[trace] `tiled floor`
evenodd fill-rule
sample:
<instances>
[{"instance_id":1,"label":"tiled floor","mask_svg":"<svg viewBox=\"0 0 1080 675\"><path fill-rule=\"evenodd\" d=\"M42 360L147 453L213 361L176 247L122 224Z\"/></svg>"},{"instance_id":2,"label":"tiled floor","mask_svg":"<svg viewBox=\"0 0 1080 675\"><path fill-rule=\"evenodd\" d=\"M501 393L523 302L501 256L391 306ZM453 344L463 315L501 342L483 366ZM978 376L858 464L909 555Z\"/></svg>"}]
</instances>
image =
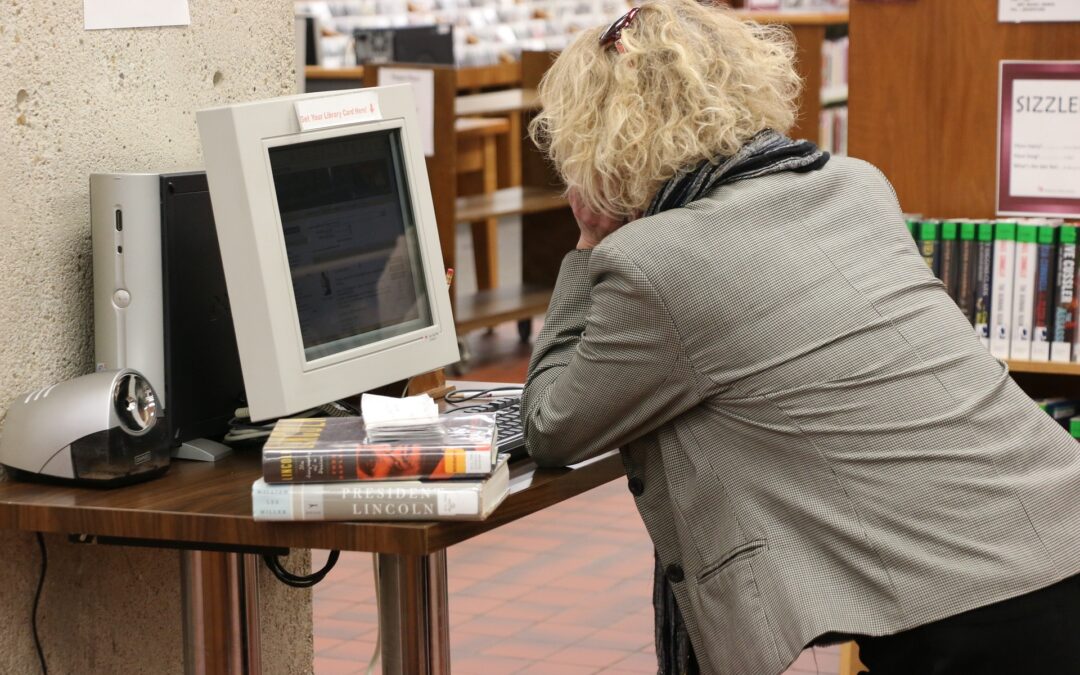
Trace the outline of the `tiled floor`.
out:
<instances>
[{"instance_id":1,"label":"tiled floor","mask_svg":"<svg viewBox=\"0 0 1080 675\"><path fill-rule=\"evenodd\" d=\"M652 548L624 483L619 480L448 549L451 656L454 675L570 675L655 673L651 604ZM364 673L377 641L376 610L370 555L344 554L334 571L314 589L316 675ZM528 347L517 344L515 327L508 325L495 334L469 336L472 358L466 378L477 380L521 382L527 365ZM832 648L804 652L788 673L836 674L839 667L839 652ZM314 564L320 567L322 556L316 554Z\"/></svg>"}]
</instances>

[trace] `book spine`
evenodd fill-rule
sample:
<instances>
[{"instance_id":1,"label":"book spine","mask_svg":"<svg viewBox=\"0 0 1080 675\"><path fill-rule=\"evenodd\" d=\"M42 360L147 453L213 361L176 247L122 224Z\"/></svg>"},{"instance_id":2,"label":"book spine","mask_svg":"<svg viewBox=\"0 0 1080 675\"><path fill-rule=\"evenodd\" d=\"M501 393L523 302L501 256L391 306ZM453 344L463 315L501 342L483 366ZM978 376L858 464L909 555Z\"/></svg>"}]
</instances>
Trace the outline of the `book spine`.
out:
<instances>
[{"instance_id":1,"label":"book spine","mask_svg":"<svg viewBox=\"0 0 1080 675\"><path fill-rule=\"evenodd\" d=\"M997 358L1006 360L1009 356L1009 346L1011 334L1010 325L1012 317L1012 307L1016 250L1015 231L1016 227L1014 223L997 223L994 230L992 283L990 351Z\"/></svg>"},{"instance_id":2,"label":"book spine","mask_svg":"<svg viewBox=\"0 0 1080 675\"><path fill-rule=\"evenodd\" d=\"M1032 339L1037 246L1036 239L1037 230L1035 225L1023 224L1017 227L1016 260L1015 264L1013 306L1011 325L1012 333L1009 350L1009 359L1030 360Z\"/></svg>"},{"instance_id":3,"label":"book spine","mask_svg":"<svg viewBox=\"0 0 1080 675\"><path fill-rule=\"evenodd\" d=\"M1038 235L1036 273L1034 288L1033 329L1032 334L1031 359L1037 361L1049 361L1053 324L1053 301L1054 279L1055 249L1054 244L1056 228L1049 225L1040 225Z\"/></svg>"},{"instance_id":4,"label":"book spine","mask_svg":"<svg viewBox=\"0 0 1080 675\"><path fill-rule=\"evenodd\" d=\"M490 448L428 448L388 445L315 449L291 449L263 448L263 478L269 483L318 483L343 481L440 479L466 477L484 477L492 472L492 453Z\"/></svg>"},{"instance_id":5,"label":"book spine","mask_svg":"<svg viewBox=\"0 0 1080 675\"><path fill-rule=\"evenodd\" d=\"M253 517L258 520L297 521L308 520L331 521L357 520L378 521L417 521L475 519L481 515L480 484L471 485L429 485L403 484L399 487L381 485L377 486L320 484L300 485L269 485L256 483L252 491Z\"/></svg>"},{"instance_id":6,"label":"book spine","mask_svg":"<svg viewBox=\"0 0 1080 675\"><path fill-rule=\"evenodd\" d=\"M1067 362L1071 359L1073 343L1076 337L1076 321L1077 301L1075 293L1076 268L1075 264L1077 231L1075 226L1062 226L1059 230L1059 240L1055 289L1053 338L1051 342L1051 361Z\"/></svg>"},{"instance_id":7,"label":"book spine","mask_svg":"<svg viewBox=\"0 0 1080 675\"><path fill-rule=\"evenodd\" d=\"M953 300L957 300L959 267L958 258L957 223L949 221L941 224L940 247L940 276L946 291Z\"/></svg>"},{"instance_id":8,"label":"book spine","mask_svg":"<svg viewBox=\"0 0 1080 675\"><path fill-rule=\"evenodd\" d=\"M959 308L969 322L974 323L974 302L977 243L975 239L975 223L966 222L961 224L961 237L958 243L959 251L958 256L957 289L955 299Z\"/></svg>"},{"instance_id":9,"label":"book spine","mask_svg":"<svg viewBox=\"0 0 1080 675\"><path fill-rule=\"evenodd\" d=\"M990 347L990 325L992 302L993 244L992 237L992 224L980 222L978 229L976 269L976 278L974 292L974 326L976 334L984 346Z\"/></svg>"},{"instance_id":10,"label":"book spine","mask_svg":"<svg viewBox=\"0 0 1080 675\"><path fill-rule=\"evenodd\" d=\"M931 270L934 275L940 278L941 254L938 238L939 234L939 223L936 221L924 221L919 224L917 242L920 253Z\"/></svg>"}]
</instances>

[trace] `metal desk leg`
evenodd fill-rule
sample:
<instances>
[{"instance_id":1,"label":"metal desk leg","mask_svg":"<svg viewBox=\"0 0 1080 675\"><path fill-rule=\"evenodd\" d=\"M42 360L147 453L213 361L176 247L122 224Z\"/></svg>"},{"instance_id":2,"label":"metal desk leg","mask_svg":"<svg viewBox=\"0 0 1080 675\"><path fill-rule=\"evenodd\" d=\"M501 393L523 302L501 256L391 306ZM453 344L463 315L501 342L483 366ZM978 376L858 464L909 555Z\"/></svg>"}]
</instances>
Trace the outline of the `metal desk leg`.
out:
<instances>
[{"instance_id":1,"label":"metal desk leg","mask_svg":"<svg viewBox=\"0 0 1080 675\"><path fill-rule=\"evenodd\" d=\"M253 555L187 550L180 550L185 675L257 675L261 674L257 581L258 557Z\"/></svg>"},{"instance_id":2,"label":"metal desk leg","mask_svg":"<svg viewBox=\"0 0 1080 675\"><path fill-rule=\"evenodd\" d=\"M450 671L449 628L446 552L444 550L425 556L378 554L379 621L381 637L383 671L385 675L417 674L422 675L447 675Z\"/></svg>"}]
</instances>

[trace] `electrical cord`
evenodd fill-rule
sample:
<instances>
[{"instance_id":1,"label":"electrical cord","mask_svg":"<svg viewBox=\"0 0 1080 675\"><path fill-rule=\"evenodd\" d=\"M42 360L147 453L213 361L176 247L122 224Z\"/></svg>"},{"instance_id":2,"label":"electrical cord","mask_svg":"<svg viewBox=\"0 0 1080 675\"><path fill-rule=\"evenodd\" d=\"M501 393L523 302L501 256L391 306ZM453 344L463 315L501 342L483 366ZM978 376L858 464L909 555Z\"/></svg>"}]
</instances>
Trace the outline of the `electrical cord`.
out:
<instances>
[{"instance_id":1,"label":"electrical cord","mask_svg":"<svg viewBox=\"0 0 1080 675\"><path fill-rule=\"evenodd\" d=\"M46 576L47 566L47 554L46 547L43 535L37 531L36 538L41 554L41 572L34 599L32 611L32 620L31 625L33 638L41 667L42 675L47 675L48 671L46 662L38 632L37 621L38 611L43 588Z\"/></svg>"},{"instance_id":2,"label":"electrical cord","mask_svg":"<svg viewBox=\"0 0 1080 675\"><path fill-rule=\"evenodd\" d=\"M487 404L478 403L468 404L468 402L481 398L502 398L519 396L524 392L522 387L509 386L505 387L479 390L475 389L467 389L448 392L444 398L447 403L467 404L446 408L442 414L447 414L475 412L486 412L482 410Z\"/></svg>"},{"instance_id":3,"label":"electrical cord","mask_svg":"<svg viewBox=\"0 0 1080 675\"><path fill-rule=\"evenodd\" d=\"M506 396L523 393L523 387L511 385L510 386L485 389L458 389L447 393L444 398L447 403L454 404L464 403L479 398L488 397Z\"/></svg>"},{"instance_id":4,"label":"electrical cord","mask_svg":"<svg viewBox=\"0 0 1080 675\"><path fill-rule=\"evenodd\" d=\"M340 556L340 551L331 549L326 563L322 569L309 575L302 576L293 574L284 568L277 556L270 554L263 555L264 562L269 569L282 583L295 588L310 588L324 579L336 564Z\"/></svg>"}]
</instances>

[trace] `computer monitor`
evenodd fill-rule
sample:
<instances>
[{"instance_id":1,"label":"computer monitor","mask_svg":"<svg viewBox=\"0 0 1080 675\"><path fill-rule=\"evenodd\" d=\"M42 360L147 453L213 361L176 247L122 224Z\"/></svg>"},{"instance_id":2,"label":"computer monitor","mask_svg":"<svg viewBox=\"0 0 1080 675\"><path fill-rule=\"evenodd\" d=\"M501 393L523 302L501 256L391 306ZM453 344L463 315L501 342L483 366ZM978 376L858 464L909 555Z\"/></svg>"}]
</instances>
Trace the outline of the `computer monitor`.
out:
<instances>
[{"instance_id":1,"label":"computer monitor","mask_svg":"<svg viewBox=\"0 0 1080 675\"><path fill-rule=\"evenodd\" d=\"M281 98L200 111L197 117L243 376L252 420L262 420L295 413L453 363L460 358L411 87L400 85Z\"/></svg>"}]
</instances>

